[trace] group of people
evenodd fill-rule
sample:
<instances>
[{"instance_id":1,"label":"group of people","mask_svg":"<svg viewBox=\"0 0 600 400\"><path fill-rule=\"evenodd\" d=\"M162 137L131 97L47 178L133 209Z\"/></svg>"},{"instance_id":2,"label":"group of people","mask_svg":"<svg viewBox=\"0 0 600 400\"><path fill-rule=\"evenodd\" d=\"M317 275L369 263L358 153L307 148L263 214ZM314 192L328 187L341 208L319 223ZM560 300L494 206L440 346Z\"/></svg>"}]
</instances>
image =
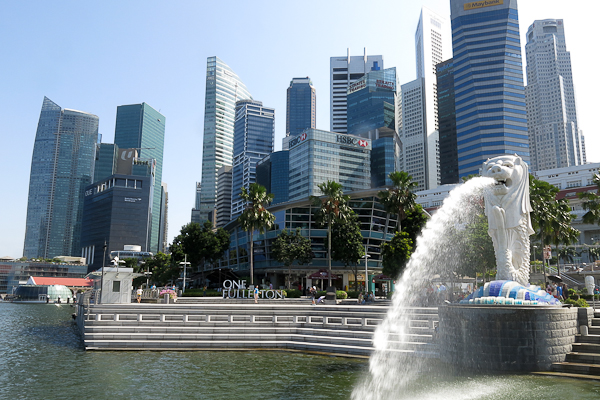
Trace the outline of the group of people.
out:
<instances>
[{"instance_id":1,"label":"group of people","mask_svg":"<svg viewBox=\"0 0 600 400\"><path fill-rule=\"evenodd\" d=\"M556 298L560 300L566 300L569 296L568 291L568 287L566 283L559 283L549 282L546 287L546 292Z\"/></svg>"},{"instance_id":2,"label":"group of people","mask_svg":"<svg viewBox=\"0 0 600 400\"><path fill-rule=\"evenodd\" d=\"M373 292L365 292L363 295L363 292L359 292L358 298L357 299L357 303L360 304L365 304L370 302L374 302L375 298Z\"/></svg>"}]
</instances>

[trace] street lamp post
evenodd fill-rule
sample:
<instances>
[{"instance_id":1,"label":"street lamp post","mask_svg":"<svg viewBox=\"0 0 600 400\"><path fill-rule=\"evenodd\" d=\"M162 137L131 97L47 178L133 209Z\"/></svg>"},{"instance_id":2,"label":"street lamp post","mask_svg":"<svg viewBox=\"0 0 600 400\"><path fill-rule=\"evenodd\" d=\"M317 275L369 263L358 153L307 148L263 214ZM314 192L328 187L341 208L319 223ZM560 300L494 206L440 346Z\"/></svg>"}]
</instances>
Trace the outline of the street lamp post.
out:
<instances>
[{"instance_id":1,"label":"street lamp post","mask_svg":"<svg viewBox=\"0 0 600 400\"><path fill-rule=\"evenodd\" d=\"M536 262L536 256L536 252L537 246L535 245L533 246L534 252L534 260L532 261ZM537 272L537 268L536 269L536 273ZM536 266L537 267L537 262L536 265Z\"/></svg>"},{"instance_id":2,"label":"street lamp post","mask_svg":"<svg viewBox=\"0 0 600 400\"><path fill-rule=\"evenodd\" d=\"M103 295L104 291L103 293L104 272L106 256L107 245L105 240L103 247L103 253L104 253L102 265L101 276L101 280L100 297L98 300L99 303L101 303L101 299Z\"/></svg>"},{"instance_id":3,"label":"street lamp post","mask_svg":"<svg viewBox=\"0 0 600 400\"><path fill-rule=\"evenodd\" d=\"M182 294L185 293L186 275L187 265L191 264L188 262L187 261L187 254L185 254L184 257L185 262L180 262L180 266L181 264L183 267L183 283Z\"/></svg>"},{"instance_id":4,"label":"street lamp post","mask_svg":"<svg viewBox=\"0 0 600 400\"><path fill-rule=\"evenodd\" d=\"M362 257L360 257L365 259L365 292L367 292L368 278L368 267L367 262L369 257L370 259L370 255L367 252L367 248L365 245L365 255Z\"/></svg>"}]
</instances>

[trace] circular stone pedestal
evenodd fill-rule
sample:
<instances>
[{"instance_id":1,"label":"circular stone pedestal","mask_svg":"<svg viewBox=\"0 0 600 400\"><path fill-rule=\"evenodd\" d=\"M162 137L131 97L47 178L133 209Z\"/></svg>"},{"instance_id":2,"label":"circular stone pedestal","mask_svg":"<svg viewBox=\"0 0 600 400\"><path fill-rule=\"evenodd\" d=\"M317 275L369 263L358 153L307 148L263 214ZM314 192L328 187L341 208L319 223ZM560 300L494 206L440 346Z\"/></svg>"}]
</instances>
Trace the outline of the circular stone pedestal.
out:
<instances>
[{"instance_id":1,"label":"circular stone pedestal","mask_svg":"<svg viewBox=\"0 0 600 400\"><path fill-rule=\"evenodd\" d=\"M486 371L505 371L524 372L549 370L552 363L564 361L567 353L571 351L577 329L577 308L569 308L532 306L466 305L447 305L439 307L439 344L441 360L460 369Z\"/></svg>"}]
</instances>

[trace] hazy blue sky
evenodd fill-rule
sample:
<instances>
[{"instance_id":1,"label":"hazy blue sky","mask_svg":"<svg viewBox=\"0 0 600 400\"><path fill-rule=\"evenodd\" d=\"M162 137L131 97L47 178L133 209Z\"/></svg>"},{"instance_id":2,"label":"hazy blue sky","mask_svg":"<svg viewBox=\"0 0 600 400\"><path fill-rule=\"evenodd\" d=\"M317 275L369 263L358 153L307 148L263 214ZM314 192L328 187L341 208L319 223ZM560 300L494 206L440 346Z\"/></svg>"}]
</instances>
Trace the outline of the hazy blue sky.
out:
<instances>
[{"instance_id":1,"label":"hazy blue sky","mask_svg":"<svg viewBox=\"0 0 600 400\"><path fill-rule=\"evenodd\" d=\"M364 46L373 55L383 54L385 68L396 67L402 84L415 78L414 34L422 5L449 19L449 0L293 1L104 1L3 1L0 14L0 49L2 56L0 67L0 115L2 192L0 196L0 256L22 256L31 156L43 96L47 96L62 107L98 114L104 143L113 141L117 105L146 102L166 116L166 128L163 179L169 190L169 240L189 221L195 194L195 182L201 179L201 163L206 57L217 55L239 75L255 99L276 110L276 149L280 149L285 130L286 90L292 78L310 76L317 91L317 128L329 130L329 57L345 55L349 46L352 55L362 55ZM592 0L568 2L561 0L520 0L519 11L523 47L525 31L535 19L564 18L568 48L571 52L581 127L586 139L588 161L600 161L598 131L593 121L599 88L597 77L597 39L591 35L597 23Z\"/></svg>"}]
</instances>

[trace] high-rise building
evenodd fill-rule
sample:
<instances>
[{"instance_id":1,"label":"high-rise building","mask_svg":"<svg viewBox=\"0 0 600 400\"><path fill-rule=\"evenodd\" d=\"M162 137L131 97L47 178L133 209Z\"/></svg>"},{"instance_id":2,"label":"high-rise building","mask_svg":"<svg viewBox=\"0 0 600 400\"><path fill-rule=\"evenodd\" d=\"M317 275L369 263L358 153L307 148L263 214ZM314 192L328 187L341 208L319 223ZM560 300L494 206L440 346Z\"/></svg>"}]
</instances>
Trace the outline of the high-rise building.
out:
<instances>
[{"instance_id":1,"label":"high-rise building","mask_svg":"<svg viewBox=\"0 0 600 400\"><path fill-rule=\"evenodd\" d=\"M34 144L30 176L24 249L24 256L28 258L49 258L76 255L80 253L80 240L84 190L85 186L92 184L99 119L96 115L74 110L62 108L48 98L44 97Z\"/></svg>"},{"instance_id":2,"label":"high-rise building","mask_svg":"<svg viewBox=\"0 0 600 400\"><path fill-rule=\"evenodd\" d=\"M208 220L208 216L215 208L217 197L218 171L223 165L233 165L233 154L234 126L236 111L236 104L237 100L253 99L246 87L232 69L217 57L208 57L207 63L203 145L202 162L202 171L200 207L197 217L202 221Z\"/></svg>"},{"instance_id":3,"label":"high-rise building","mask_svg":"<svg viewBox=\"0 0 600 400\"><path fill-rule=\"evenodd\" d=\"M274 196L272 205L289 201L289 150L281 150L270 154L257 163L256 170L256 182L266 188L267 193L272 193Z\"/></svg>"},{"instance_id":4,"label":"high-rise building","mask_svg":"<svg viewBox=\"0 0 600 400\"><path fill-rule=\"evenodd\" d=\"M344 192L367 189L371 187L370 155L373 141L365 138L333 132L310 129L295 137L289 144L289 201L303 199L311 195L322 195L318 185L331 179L341 184Z\"/></svg>"},{"instance_id":5,"label":"high-rise building","mask_svg":"<svg viewBox=\"0 0 600 400\"><path fill-rule=\"evenodd\" d=\"M347 126L348 134L372 139L371 164L372 187L377 187L393 184L389 178L389 174L397 169L397 155L400 151L398 135L396 129L397 102L396 97L397 80L395 67L376 71L369 72L348 89L347 102Z\"/></svg>"},{"instance_id":6,"label":"high-rise building","mask_svg":"<svg viewBox=\"0 0 600 400\"><path fill-rule=\"evenodd\" d=\"M316 91L309 77L304 78L293 78L287 91L286 126L286 136L293 136L298 134L308 128L316 128Z\"/></svg>"},{"instance_id":7,"label":"high-rise building","mask_svg":"<svg viewBox=\"0 0 600 400\"><path fill-rule=\"evenodd\" d=\"M118 148L115 144L105 143L96 143L96 149L94 175L92 182L96 182L105 179L116 172Z\"/></svg>"},{"instance_id":8,"label":"high-rise building","mask_svg":"<svg viewBox=\"0 0 600 400\"><path fill-rule=\"evenodd\" d=\"M450 40L447 22L444 18L423 6L415 33L416 79L401 86L402 110L402 122L399 134L401 139L403 152L401 169L409 173L418 184L418 190L432 189L440 185L439 158L439 139L437 109L437 90L436 65L450 56Z\"/></svg>"},{"instance_id":9,"label":"high-rise building","mask_svg":"<svg viewBox=\"0 0 600 400\"><path fill-rule=\"evenodd\" d=\"M224 227L231 219L232 184L232 166L228 165L223 165L218 172L218 179L216 211L216 227Z\"/></svg>"},{"instance_id":10,"label":"high-rise building","mask_svg":"<svg viewBox=\"0 0 600 400\"><path fill-rule=\"evenodd\" d=\"M531 162L533 171L580 165L585 162L582 134L577 121L577 110L574 91L570 54L567 50L563 20L559 19L535 20L527 32L527 43L525 47L527 62L527 85L525 89Z\"/></svg>"},{"instance_id":11,"label":"high-rise building","mask_svg":"<svg viewBox=\"0 0 600 400\"><path fill-rule=\"evenodd\" d=\"M149 251L154 253L164 250L160 236L162 189L162 174L165 128L165 117L146 103L126 105L117 107L117 112L114 143L121 148L137 149L139 158L155 160L154 190L152 197L152 216L150 246Z\"/></svg>"},{"instance_id":12,"label":"high-rise building","mask_svg":"<svg viewBox=\"0 0 600 400\"><path fill-rule=\"evenodd\" d=\"M234 133L234 155L233 162L231 216L235 217L243 211L245 204L239 195L242 187L249 188L250 183L256 183L256 164L267 155L273 152L274 146L275 120L275 112L273 108L264 107L260 101L246 100L241 100L236 103L236 115Z\"/></svg>"},{"instance_id":13,"label":"high-rise building","mask_svg":"<svg viewBox=\"0 0 600 400\"><path fill-rule=\"evenodd\" d=\"M451 59L440 63L436 66L437 80L437 98L440 163L440 181L442 185L449 184L459 183L458 166L458 158L454 90L454 75L453 60Z\"/></svg>"},{"instance_id":14,"label":"high-rise building","mask_svg":"<svg viewBox=\"0 0 600 400\"><path fill-rule=\"evenodd\" d=\"M347 49L347 57L330 57L330 92L331 118L330 122L331 131L342 133L347 133L347 92L350 86L370 71L375 71L383 69L383 58L381 55L373 56L367 56L366 47L363 56L350 56L350 49Z\"/></svg>"},{"instance_id":15,"label":"high-rise building","mask_svg":"<svg viewBox=\"0 0 600 400\"><path fill-rule=\"evenodd\" d=\"M198 223L202 224L204 220L202 220L200 213L200 202L201 188L201 184L200 182L196 182L195 203L194 202L195 205L191 212L191 218L190 222L194 223Z\"/></svg>"},{"instance_id":16,"label":"high-rise building","mask_svg":"<svg viewBox=\"0 0 600 400\"><path fill-rule=\"evenodd\" d=\"M523 73L517 4L517 0L487 1L451 0L454 80L459 177L477 174L481 165L486 159L503 154L518 154L525 162L530 162L529 143L523 77Z\"/></svg>"}]
</instances>

